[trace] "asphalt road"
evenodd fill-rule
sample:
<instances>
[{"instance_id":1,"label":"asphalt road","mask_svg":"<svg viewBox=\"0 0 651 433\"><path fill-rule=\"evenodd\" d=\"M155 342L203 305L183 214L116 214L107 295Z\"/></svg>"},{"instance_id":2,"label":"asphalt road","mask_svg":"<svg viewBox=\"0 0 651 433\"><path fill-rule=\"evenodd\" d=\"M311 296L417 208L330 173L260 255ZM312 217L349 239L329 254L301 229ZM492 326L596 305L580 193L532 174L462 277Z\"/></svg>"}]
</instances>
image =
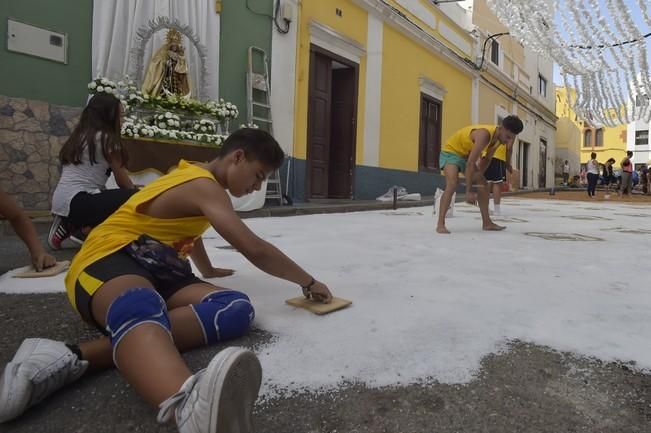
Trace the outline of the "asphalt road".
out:
<instances>
[{"instance_id":1,"label":"asphalt road","mask_svg":"<svg viewBox=\"0 0 651 433\"><path fill-rule=\"evenodd\" d=\"M334 393L295 395L258 404L255 415L256 431L267 433L340 433L493 432L497 433L546 432L651 433L651 376L636 372L630 365L601 362L521 342L513 342L510 351L486 357L475 381L464 385L448 385L434 382L401 387L369 389L360 384L350 384ZM94 433L125 432L174 432L173 426L159 426L155 420L156 410L143 402L116 371L112 370L85 378L54 395L14 421L0 425L0 432L33 433L53 432ZM37 336L69 341L91 338L97 334L75 315L63 294L21 295L0 294L0 367L9 361L23 338ZM26 264L29 257L17 237L2 235L0 245L0 272ZM224 345L195 351L186 355L192 369L202 368ZM247 336L231 344L255 348L273 337L261 330L254 330ZM58 259L70 258L74 250L56 252Z\"/></svg>"}]
</instances>

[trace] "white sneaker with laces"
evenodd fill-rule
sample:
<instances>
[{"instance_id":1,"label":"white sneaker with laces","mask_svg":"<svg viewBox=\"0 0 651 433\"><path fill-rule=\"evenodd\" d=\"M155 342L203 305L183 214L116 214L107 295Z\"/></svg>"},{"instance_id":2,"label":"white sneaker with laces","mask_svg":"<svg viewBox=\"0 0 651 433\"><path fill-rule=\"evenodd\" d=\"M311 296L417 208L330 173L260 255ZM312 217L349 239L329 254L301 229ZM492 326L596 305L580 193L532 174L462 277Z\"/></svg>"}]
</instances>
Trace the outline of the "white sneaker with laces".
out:
<instances>
[{"instance_id":1,"label":"white sneaker with laces","mask_svg":"<svg viewBox=\"0 0 651 433\"><path fill-rule=\"evenodd\" d=\"M81 377L87 368L89 362L80 360L64 343L48 339L30 338L24 340L13 358L5 367L4 372L0 378L0 423L13 419L25 412L28 408L36 404L57 390Z\"/></svg>"},{"instance_id":2,"label":"white sneaker with laces","mask_svg":"<svg viewBox=\"0 0 651 433\"><path fill-rule=\"evenodd\" d=\"M157 419L161 423L175 419L180 433L248 433L253 431L251 416L262 378L261 366L256 356L249 350L236 347L229 347L218 353L212 360L207 368L198 372L186 380L178 392L159 405L160 410Z\"/></svg>"}]
</instances>

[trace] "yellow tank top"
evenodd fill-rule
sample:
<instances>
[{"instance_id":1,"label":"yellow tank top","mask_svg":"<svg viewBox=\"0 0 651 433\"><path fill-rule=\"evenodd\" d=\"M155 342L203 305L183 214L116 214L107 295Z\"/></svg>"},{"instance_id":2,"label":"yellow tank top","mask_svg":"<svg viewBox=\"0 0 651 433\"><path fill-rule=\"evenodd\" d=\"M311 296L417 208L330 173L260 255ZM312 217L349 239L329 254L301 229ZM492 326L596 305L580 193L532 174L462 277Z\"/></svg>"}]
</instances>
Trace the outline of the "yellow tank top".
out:
<instances>
[{"instance_id":1,"label":"yellow tank top","mask_svg":"<svg viewBox=\"0 0 651 433\"><path fill-rule=\"evenodd\" d=\"M447 141L441 150L445 152L453 153L464 158L468 157L474 144L470 136L472 131L478 129L484 129L488 130L490 137L489 142L492 141L494 135L497 128L497 125L472 125L461 129L454 133Z\"/></svg>"},{"instance_id":2,"label":"yellow tank top","mask_svg":"<svg viewBox=\"0 0 651 433\"><path fill-rule=\"evenodd\" d=\"M102 223L91 231L80 250L73 259L65 279L65 283L69 300L76 309L74 298L75 284L83 270L93 263L117 251L137 239L141 234L146 234L164 243L174 247L182 253L199 237L209 228L210 224L206 217L199 216L169 219L161 219L148 216L137 211L138 206L152 200L164 192L176 186L197 178L208 178L215 180L214 176L208 170L181 160L177 169L151 183L135 194L113 214Z\"/></svg>"},{"instance_id":3,"label":"yellow tank top","mask_svg":"<svg viewBox=\"0 0 651 433\"><path fill-rule=\"evenodd\" d=\"M506 161L507 149L506 145L502 143L498 143L497 146L498 146L493 155L493 157L502 161ZM482 156L485 156L487 153L487 149L486 149L482 152Z\"/></svg>"}]
</instances>

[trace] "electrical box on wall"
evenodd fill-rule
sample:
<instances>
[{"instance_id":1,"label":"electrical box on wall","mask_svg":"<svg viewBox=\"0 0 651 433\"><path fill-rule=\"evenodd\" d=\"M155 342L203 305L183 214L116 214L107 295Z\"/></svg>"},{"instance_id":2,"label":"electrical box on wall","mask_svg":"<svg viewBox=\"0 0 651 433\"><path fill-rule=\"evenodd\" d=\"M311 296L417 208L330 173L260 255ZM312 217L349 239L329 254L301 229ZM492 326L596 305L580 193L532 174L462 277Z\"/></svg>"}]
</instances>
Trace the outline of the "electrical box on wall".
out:
<instances>
[{"instance_id":1,"label":"electrical box on wall","mask_svg":"<svg viewBox=\"0 0 651 433\"><path fill-rule=\"evenodd\" d=\"M67 65L67 49L68 39L67 34L56 32L17 21L13 19L9 18L7 28L7 49L11 51L26 54L62 63Z\"/></svg>"}]
</instances>

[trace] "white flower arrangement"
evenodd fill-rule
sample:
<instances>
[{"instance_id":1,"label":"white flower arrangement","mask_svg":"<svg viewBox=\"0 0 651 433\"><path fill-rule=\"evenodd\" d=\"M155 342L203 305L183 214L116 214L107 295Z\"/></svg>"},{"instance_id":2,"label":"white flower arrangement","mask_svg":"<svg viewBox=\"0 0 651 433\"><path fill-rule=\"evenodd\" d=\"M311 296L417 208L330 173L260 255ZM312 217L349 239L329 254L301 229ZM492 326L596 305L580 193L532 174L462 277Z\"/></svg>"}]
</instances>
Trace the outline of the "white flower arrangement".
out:
<instances>
[{"instance_id":1,"label":"white flower arrangement","mask_svg":"<svg viewBox=\"0 0 651 433\"><path fill-rule=\"evenodd\" d=\"M167 123L163 129L155 124L152 125L140 122L138 118L134 116L130 116L124 119L121 132L123 137L130 138L159 138L169 140L191 141L203 143L216 146L221 146L226 137L221 135L215 134L198 133L190 131L186 131L171 129L167 128ZM165 118L165 113L161 115Z\"/></svg>"},{"instance_id":2,"label":"white flower arrangement","mask_svg":"<svg viewBox=\"0 0 651 433\"><path fill-rule=\"evenodd\" d=\"M116 83L112 81L102 77L97 77L87 85L90 94L104 93L116 95L118 87Z\"/></svg>"},{"instance_id":3,"label":"white flower arrangement","mask_svg":"<svg viewBox=\"0 0 651 433\"><path fill-rule=\"evenodd\" d=\"M215 124L211 121L207 119L202 119L193 123L191 129L196 132L207 134L215 134L217 130Z\"/></svg>"},{"instance_id":4,"label":"white flower arrangement","mask_svg":"<svg viewBox=\"0 0 651 433\"><path fill-rule=\"evenodd\" d=\"M168 112L158 114L153 117L152 122L153 125L161 129L175 130L181 127L181 123L180 118L178 115Z\"/></svg>"},{"instance_id":5,"label":"white flower arrangement","mask_svg":"<svg viewBox=\"0 0 651 433\"><path fill-rule=\"evenodd\" d=\"M89 93L93 95L100 93L110 94L119 99L128 116L122 124L122 136L129 138L159 138L168 140L191 141L217 146L221 145L227 136L217 133L228 130L229 121L236 118L240 115L237 106L224 100L203 102L190 98L166 95L153 97L142 93L134 81L127 76L122 80L115 82L105 77L98 76L87 85ZM150 116L152 111L156 112L154 116Z\"/></svg>"}]
</instances>

